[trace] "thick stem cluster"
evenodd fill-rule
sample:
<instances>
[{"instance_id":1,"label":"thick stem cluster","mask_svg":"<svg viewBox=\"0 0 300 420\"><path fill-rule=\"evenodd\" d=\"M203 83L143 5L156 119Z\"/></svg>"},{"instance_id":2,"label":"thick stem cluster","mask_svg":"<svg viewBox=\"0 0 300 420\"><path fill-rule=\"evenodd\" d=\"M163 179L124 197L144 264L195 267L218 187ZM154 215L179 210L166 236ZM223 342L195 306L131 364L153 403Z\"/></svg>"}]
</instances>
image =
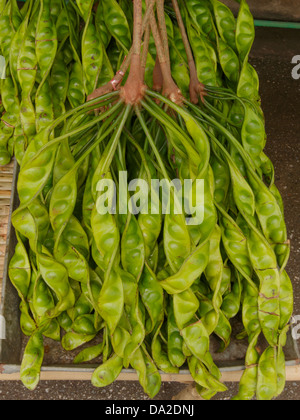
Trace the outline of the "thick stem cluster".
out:
<instances>
[{"instance_id":1,"label":"thick stem cluster","mask_svg":"<svg viewBox=\"0 0 300 420\"><path fill-rule=\"evenodd\" d=\"M168 45L167 38L167 32L164 13L164 9L163 4L159 4L161 5L157 9L158 20L160 23L160 30L156 21L155 16L153 10L150 16L150 22L151 28L155 43L157 52L157 57L155 73L156 79L160 84L162 80L162 94L170 99L175 103L181 104L183 99L182 95L180 90L172 78L170 62ZM164 1L157 0L158 3L164 3ZM156 90L158 90L159 84L156 85ZM160 71L161 73L162 79L160 79Z\"/></svg>"},{"instance_id":2,"label":"thick stem cluster","mask_svg":"<svg viewBox=\"0 0 300 420\"><path fill-rule=\"evenodd\" d=\"M188 60L189 69L190 73L190 98L192 103L197 104L199 101L199 95L203 103L204 97L205 92L204 85L199 81L196 67L192 50L189 41L188 37L186 32L184 23L177 0L172 0L173 7L175 11L178 24L181 34Z\"/></svg>"},{"instance_id":3,"label":"thick stem cluster","mask_svg":"<svg viewBox=\"0 0 300 420\"><path fill-rule=\"evenodd\" d=\"M153 89L159 92L177 104L182 104L183 98L181 92L172 77L167 29L164 10L165 0L146 0L147 8L143 19L142 12L142 0L134 0L134 17L133 42L131 50L125 59L120 69L115 76L109 83L93 92L87 99L91 100L113 91L119 89L126 72L130 69L128 78L125 85L121 89L121 97L125 103L133 105L139 104L144 95L145 87L144 81L150 36L151 31L154 39L157 52L156 62L153 73ZM178 23L187 54L190 74L190 98L192 103L198 103L200 97L203 102L205 93L204 86L198 79L196 66L177 0L172 0Z\"/></svg>"},{"instance_id":4,"label":"thick stem cluster","mask_svg":"<svg viewBox=\"0 0 300 420\"><path fill-rule=\"evenodd\" d=\"M121 90L121 97L127 105L128 104L133 105L138 104L143 97L145 89L144 80L142 73L141 51L143 31L142 8L142 0L134 0L134 17L133 40L132 48L131 65L129 75L125 85Z\"/></svg>"}]
</instances>

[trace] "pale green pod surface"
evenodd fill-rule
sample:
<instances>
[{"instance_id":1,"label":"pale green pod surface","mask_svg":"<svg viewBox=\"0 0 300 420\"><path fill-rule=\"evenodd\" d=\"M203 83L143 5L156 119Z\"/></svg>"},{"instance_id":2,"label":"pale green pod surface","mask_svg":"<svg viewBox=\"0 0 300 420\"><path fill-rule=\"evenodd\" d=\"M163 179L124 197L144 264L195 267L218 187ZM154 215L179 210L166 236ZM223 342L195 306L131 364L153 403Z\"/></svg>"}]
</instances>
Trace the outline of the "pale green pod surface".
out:
<instances>
[{"instance_id":1,"label":"pale green pod surface","mask_svg":"<svg viewBox=\"0 0 300 420\"><path fill-rule=\"evenodd\" d=\"M257 397L259 401L260 400L268 401L272 399L277 396L277 388L278 384L277 379L277 371L276 360L278 355L276 349L271 347L268 347L263 354L260 359L258 369Z\"/></svg>"},{"instance_id":2,"label":"pale green pod surface","mask_svg":"<svg viewBox=\"0 0 300 420\"><path fill-rule=\"evenodd\" d=\"M22 382L28 389L33 391L37 386L39 382L40 378L40 372L43 361L44 356L44 352L43 337L41 333L37 332L32 335L26 347L21 366L21 371L20 373Z\"/></svg>"},{"instance_id":3,"label":"pale green pod surface","mask_svg":"<svg viewBox=\"0 0 300 420\"><path fill-rule=\"evenodd\" d=\"M100 366L95 370L92 376L92 384L96 387L105 387L113 383L117 379L121 372L123 367L123 359L114 354L110 359Z\"/></svg>"}]
</instances>

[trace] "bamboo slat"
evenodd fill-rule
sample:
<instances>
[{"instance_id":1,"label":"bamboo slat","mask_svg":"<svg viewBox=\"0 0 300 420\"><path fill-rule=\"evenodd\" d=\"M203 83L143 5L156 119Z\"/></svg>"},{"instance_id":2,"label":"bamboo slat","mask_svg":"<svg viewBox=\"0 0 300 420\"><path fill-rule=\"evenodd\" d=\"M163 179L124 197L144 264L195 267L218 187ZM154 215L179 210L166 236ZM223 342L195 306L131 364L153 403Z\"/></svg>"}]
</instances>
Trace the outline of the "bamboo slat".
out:
<instances>
[{"instance_id":1,"label":"bamboo slat","mask_svg":"<svg viewBox=\"0 0 300 420\"><path fill-rule=\"evenodd\" d=\"M93 373L89 371L86 372L66 371L48 371L42 370L40 379L43 381L69 381L90 381ZM162 373L162 382L177 382L189 384L193 383L193 379L189 373L180 375L176 374L166 374ZM240 370L235 371L228 371L222 372L222 382L226 383L233 382L239 382L244 371ZM286 378L287 382L299 381L300 375L300 366L298 365L286 367ZM136 372L128 373L130 372L122 372L117 379L119 381L139 381ZM0 367L0 382L9 380L14 381L20 381L20 373L6 374L1 374L1 365Z\"/></svg>"},{"instance_id":2,"label":"bamboo slat","mask_svg":"<svg viewBox=\"0 0 300 420\"><path fill-rule=\"evenodd\" d=\"M13 162L5 167L0 167L0 301L1 303L2 283L3 279L4 263L5 255L8 224L10 208L10 203L12 186L13 176L13 166L14 168Z\"/></svg>"}]
</instances>

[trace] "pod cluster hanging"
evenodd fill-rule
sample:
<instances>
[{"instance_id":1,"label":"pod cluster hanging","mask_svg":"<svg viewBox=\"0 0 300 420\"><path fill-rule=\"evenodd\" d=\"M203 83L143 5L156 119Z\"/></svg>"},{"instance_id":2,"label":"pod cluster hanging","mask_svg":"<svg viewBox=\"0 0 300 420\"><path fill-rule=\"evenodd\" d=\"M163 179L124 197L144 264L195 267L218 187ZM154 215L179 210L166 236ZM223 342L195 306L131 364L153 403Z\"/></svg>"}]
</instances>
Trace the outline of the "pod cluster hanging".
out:
<instances>
[{"instance_id":1,"label":"pod cluster hanging","mask_svg":"<svg viewBox=\"0 0 300 420\"><path fill-rule=\"evenodd\" d=\"M254 398L269 400L281 394L285 385L285 363L284 348L293 308L293 287L286 271L290 250L281 195L275 185L274 167L264 152L266 137L264 117L260 104L258 75L248 60L255 35L253 18L245 0L241 0L238 18L234 16L228 7L218 0L105 0L97 1L27 0L20 10L15 0L0 0L0 46L6 65L6 77L1 84L0 164L7 164L14 155L20 166L17 186L20 205L11 218L18 242L9 266L9 276L20 297L21 329L28 338L21 367L21 380L31 391L38 385L44 354L44 336L60 342L64 350L78 350L74 363L92 362L98 365L92 376L92 383L100 388L116 381L123 368L133 367L145 392L152 398L160 391L161 372L176 373L187 365L202 397L208 399L227 389L210 351L211 335L218 337L221 352L230 347L233 320L238 317L243 326L238 337L249 340L244 373L236 399L247 400ZM185 195L187 206L180 214L174 192L169 194L169 212L164 212L161 194L151 195L153 180L170 182L175 179L192 181L192 192L197 192L198 181L202 181L203 213L200 223L188 223L193 217L194 194ZM144 194L137 199L132 187L137 179L143 181ZM113 197L98 185L103 179L115 186ZM111 211L99 212L99 202L106 202ZM130 211L134 197L138 213ZM145 200L145 191L149 191L149 200Z\"/></svg>"}]
</instances>

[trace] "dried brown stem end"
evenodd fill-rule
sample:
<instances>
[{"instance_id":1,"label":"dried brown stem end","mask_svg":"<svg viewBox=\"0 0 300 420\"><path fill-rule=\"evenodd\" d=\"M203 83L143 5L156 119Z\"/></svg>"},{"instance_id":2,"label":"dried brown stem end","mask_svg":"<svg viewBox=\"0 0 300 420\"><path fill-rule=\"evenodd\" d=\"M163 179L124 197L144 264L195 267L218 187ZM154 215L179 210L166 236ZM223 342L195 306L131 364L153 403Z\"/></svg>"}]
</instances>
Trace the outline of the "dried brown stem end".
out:
<instances>
[{"instance_id":1,"label":"dried brown stem end","mask_svg":"<svg viewBox=\"0 0 300 420\"><path fill-rule=\"evenodd\" d=\"M163 87L163 77L159 61L158 57L157 56L155 66L153 72L153 90L157 92L161 92Z\"/></svg>"},{"instance_id":2,"label":"dried brown stem end","mask_svg":"<svg viewBox=\"0 0 300 420\"><path fill-rule=\"evenodd\" d=\"M134 54L133 53L131 61L131 67L129 75L127 80L125 86L121 88L120 97L126 104L135 105L139 104L143 98L145 93L146 87L143 81L142 72L142 68L141 64L140 55Z\"/></svg>"},{"instance_id":3,"label":"dried brown stem end","mask_svg":"<svg viewBox=\"0 0 300 420\"><path fill-rule=\"evenodd\" d=\"M190 84L189 88L190 94L190 99L193 104L198 104L200 96L200 100L201 98L202 103L204 103L204 99L206 95L205 87L199 80L197 75L196 68L193 69L193 65L191 65L190 68Z\"/></svg>"},{"instance_id":4,"label":"dried brown stem end","mask_svg":"<svg viewBox=\"0 0 300 420\"><path fill-rule=\"evenodd\" d=\"M188 62L190 74L190 88L189 86L190 94L190 99L193 104L198 104L200 96L202 102L204 102L205 90L204 85L199 81L193 54L185 28L183 20L177 0L172 0L173 7L175 11L177 20L180 30L188 59Z\"/></svg>"}]
</instances>

